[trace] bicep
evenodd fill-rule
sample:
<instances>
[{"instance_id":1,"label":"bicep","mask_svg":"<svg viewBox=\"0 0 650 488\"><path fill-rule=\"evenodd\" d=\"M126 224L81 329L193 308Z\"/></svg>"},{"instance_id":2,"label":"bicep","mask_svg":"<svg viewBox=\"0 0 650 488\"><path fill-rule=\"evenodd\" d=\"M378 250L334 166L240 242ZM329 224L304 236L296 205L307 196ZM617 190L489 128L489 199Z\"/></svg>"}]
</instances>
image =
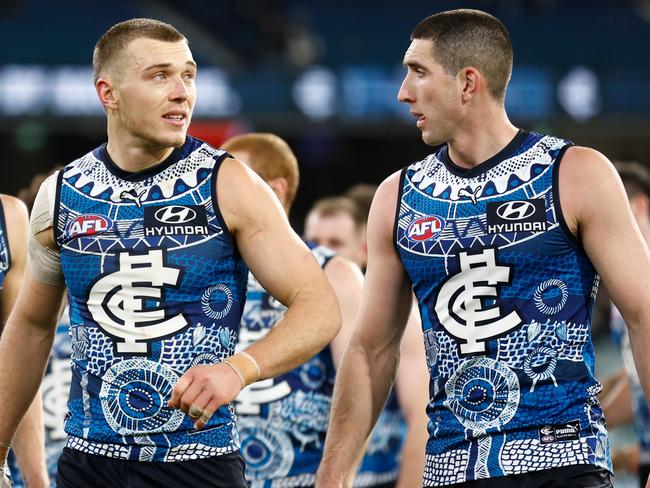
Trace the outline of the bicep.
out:
<instances>
[{"instance_id":1,"label":"bicep","mask_svg":"<svg viewBox=\"0 0 650 488\"><path fill-rule=\"evenodd\" d=\"M625 190L616 171L605 157L596 152L582 149L568 166L564 161L560 171L560 189L567 200L572 217L577 223L580 238L586 253L604 282L613 301L627 319L638 315L650 300L650 253L637 224L633 217Z\"/></svg>"},{"instance_id":2,"label":"bicep","mask_svg":"<svg viewBox=\"0 0 650 488\"><path fill-rule=\"evenodd\" d=\"M239 161L228 159L222 165L217 182L218 202L226 223L234 237L238 249L245 262L259 283L277 299L286 305L292 302L296 294L303 288L313 286L327 286L323 272L308 248L290 226L286 216L278 200L266 184L254 173Z\"/></svg>"},{"instance_id":3,"label":"bicep","mask_svg":"<svg viewBox=\"0 0 650 488\"><path fill-rule=\"evenodd\" d=\"M398 180L395 175L381 185L373 201L368 222L368 262L358 323L355 335L367 350L379 351L389 347L397 349L411 308L412 297L411 284L392 240Z\"/></svg>"}]
</instances>

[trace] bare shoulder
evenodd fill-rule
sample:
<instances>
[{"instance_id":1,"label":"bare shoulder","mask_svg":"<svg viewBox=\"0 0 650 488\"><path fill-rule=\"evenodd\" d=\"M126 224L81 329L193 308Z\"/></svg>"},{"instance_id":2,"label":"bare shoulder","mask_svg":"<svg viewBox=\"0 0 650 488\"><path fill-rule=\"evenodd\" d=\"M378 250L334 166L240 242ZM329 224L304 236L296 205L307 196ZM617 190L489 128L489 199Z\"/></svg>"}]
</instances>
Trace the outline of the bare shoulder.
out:
<instances>
[{"instance_id":1,"label":"bare shoulder","mask_svg":"<svg viewBox=\"0 0 650 488\"><path fill-rule=\"evenodd\" d=\"M568 226L573 235L577 236L586 222L590 220L600 207L599 203L610 201L614 195L623 197L614 199L614 201L624 200L624 190L617 172L611 162L602 153L590 148L577 146L567 149L560 166L558 179L561 209Z\"/></svg>"},{"instance_id":2,"label":"bare shoulder","mask_svg":"<svg viewBox=\"0 0 650 488\"><path fill-rule=\"evenodd\" d=\"M2 203L4 215L8 225L16 224L27 221L28 217L28 211L26 206L19 198L10 195L0 194L0 199Z\"/></svg>"},{"instance_id":3,"label":"bare shoulder","mask_svg":"<svg viewBox=\"0 0 650 488\"><path fill-rule=\"evenodd\" d=\"M342 285L349 284L354 284L363 280L363 276L358 266L351 261L341 256L337 255L330 259L324 268L325 273L330 282L333 286L339 283Z\"/></svg>"}]
</instances>

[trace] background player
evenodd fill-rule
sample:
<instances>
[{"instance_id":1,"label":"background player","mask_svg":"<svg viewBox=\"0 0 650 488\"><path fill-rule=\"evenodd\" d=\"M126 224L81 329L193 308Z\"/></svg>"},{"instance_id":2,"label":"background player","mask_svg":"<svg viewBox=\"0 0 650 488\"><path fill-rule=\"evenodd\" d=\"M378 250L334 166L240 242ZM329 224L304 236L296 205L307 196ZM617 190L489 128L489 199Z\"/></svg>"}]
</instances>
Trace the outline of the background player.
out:
<instances>
[{"instance_id":1,"label":"background player","mask_svg":"<svg viewBox=\"0 0 650 488\"><path fill-rule=\"evenodd\" d=\"M427 375L421 325L417 312L413 310L404 332L400 347L400 359L395 378L395 387L391 392L373 430L366 448L366 452L355 478L354 485L359 487L374 486L381 487L392 486L407 487L421 485L424 462L424 448L427 440L425 406L428 402ZM305 227L305 239L329 247L357 263L361 269L366 269L367 258L366 226L372 189L368 186L360 186L352 193L359 201L346 197L331 197L317 201L307 216Z\"/></svg>"},{"instance_id":2,"label":"background player","mask_svg":"<svg viewBox=\"0 0 650 488\"><path fill-rule=\"evenodd\" d=\"M630 448L612 449L612 459L615 470L624 469L638 475L640 488L646 485L650 471L650 410L635 367L629 336L623 317L616 307L611 306L610 323L613 335L619 346L623 360L623 367L609 380L602 381L604 386L602 405L609 428L614 428L633 420L639 443ZM650 243L650 171L636 162L617 162L615 165L626 191L634 218L646 243Z\"/></svg>"},{"instance_id":3,"label":"background player","mask_svg":"<svg viewBox=\"0 0 650 488\"><path fill-rule=\"evenodd\" d=\"M4 409L0 424L0 442L12 439L19 416L35 393L51 346L56 318L66 284L71 321L73 377L66 430L69 439L58 466L58 486L114 486L118 483L175 486L246 486L232 411L228 405L246 384L277 375L305 361L327 344L338 331L340 319L335 295L309 250L289 227L285 214L264 182L240 162L198 140L186 136L196 97L196 67L186 39L173 26L149 19L134 19L114 25L98 42L93 57L96 91L108 117L108 142L70 164L43 184L34 204L30 253L32 273L28 273L0 344L0 401ZM233 355L245 293L247 269L289 310L270 334L246 350ZM25 354L33 358L26 366L21 359ZM11 374L20 364L23 375Z\"/></svg>"},{"instance_id":4,"label":"background player","mask_svg":"<svg viewBox=\"0 0 650 488\"><path fill-rule=\"evenodd\" d=\"M311 250L324 271L336 294L342 314L342 328L330 344L302 365L280 376L250 385L240 393L235 403L247 477L252 486L263 486L265 482L297 486L313 486L317 469L322 456L335 376L335 368L352 331L360 299L363 280L360 270L355 264L323 247L314 245ZM299 185L299 170L296 158L286 142L273 134L253 133L237 136L226 141L222 147L261 176L277 196L288 215ZM286 311L285 307L266 292L253 276L249 275L247 299L242 318L238 349L243 349L265 336L280 320Z\"/></svg>"},{"instance_id":5,"label":"background player","mask_svg":"<svg viewBox=\"0 0 650 488\"><path fill-rule=\"evenodd\" d=\"M28 219L27 209L17 198L6 195L0 195L0 336L9 314L16 301L25 269L27 253ZM41 399L37 397L25 414L16 433L13 449L21 475L32 487L48 487L49 482L45 464L42 411ZM4 475L4 463L10 443L2 442L0 446L0 476ZM20 368L15 368L14 374Z\"/></svg>"},{"instance_id":6,"label":"background player","mask_svg":"<svg viewBox=\"0 0 650 488\"><path fill-rule=\"evenodd\" d=\"M427 145L444 145L433 154L384 180L374 199L368 226L369 261L359 321L341 364L324 458L319 473L320 486L336 486L347 468L345 461L363 442L390 387L398 341L395 324L404 324L409 311L411 284L421 311L431 378L430 426L424 479L427 486L543 486L611 486L608 438L596 395L601 387L593 376L593 351L589 335L589 319L597 277L592 262L627 321L636 360L646 390L650 390L650 365L644 352L650 343L649 304L650 257L639 234L615 170L603 155L552 137L521 131L509 122L503 102L512 67L512 51L507 31L496 18L475 10L456 10L433 15L416 26L403 62L407 70L398 98L408 104Z\"/></svg>"}]
</instances>

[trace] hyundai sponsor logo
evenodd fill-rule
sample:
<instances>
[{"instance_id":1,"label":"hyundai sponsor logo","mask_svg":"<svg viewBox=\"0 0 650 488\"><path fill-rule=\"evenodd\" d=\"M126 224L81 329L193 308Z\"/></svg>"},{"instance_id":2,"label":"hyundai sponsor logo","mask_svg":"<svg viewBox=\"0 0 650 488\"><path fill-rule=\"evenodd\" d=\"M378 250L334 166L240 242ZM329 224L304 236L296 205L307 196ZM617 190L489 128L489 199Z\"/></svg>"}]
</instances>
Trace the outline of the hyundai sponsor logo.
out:
<instances>
[{"instance_id":1,"label":"hyundai sponsor logo","mask_svg":"<svg viewBox=\"0 0 650 488\"><path fill-rule=\"evenodd\" d=\"M198 205L169 205L165 206L145 206L144 224L145 236L182 235L204 235L208 234L207 216L205 207Z\"/></svg>"},{"instance_id":2,"label":"hyundai sponsor logo","mask_svg":"<svg viewBox=\"0 0 650 488\"><path fill-rule=\"evenodd\" d=\"M486 207L488 229L488 233L536 232L542 232L546 230L548 226L546 215L545 199L541 198L536 199L489 202Z\"/></svg>"}]
</instances>

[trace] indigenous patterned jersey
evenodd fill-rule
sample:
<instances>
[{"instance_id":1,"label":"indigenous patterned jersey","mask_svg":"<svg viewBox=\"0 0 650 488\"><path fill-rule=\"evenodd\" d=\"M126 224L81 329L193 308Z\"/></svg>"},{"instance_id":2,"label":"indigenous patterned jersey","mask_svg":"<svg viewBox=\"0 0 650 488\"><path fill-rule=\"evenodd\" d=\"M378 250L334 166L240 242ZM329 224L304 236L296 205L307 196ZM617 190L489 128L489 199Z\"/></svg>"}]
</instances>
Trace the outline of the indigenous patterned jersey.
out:
<instances>
[{"instance_id":1,"label":"indigenous patterned jersey","mask_svg":"<svg viewBox=\"0 0 650 488\"><path fill-rule=\"evenodd\" d=\"M406 435L407 428L406 423L399 406L394 387L385 406L378 418L369 440L362 462L354 479L353 487L358 488L363 488L376 486L394 482L398 479L401 460L401 454L403 442Z\"/></svg>"},{"instance_id":2,"label":"indigenous patterned jersey","mask_svg":"<svg viewBox=\"0 0 650 488\"><path fill-rule=\"evenodd\" d=\"M650 464L650 410L638 376L634 361L630 344L630 339L625 322L620 312L616 307L612 305L610 322L613 336L620 349L623 361L623 365L628 378L632 395L632 405L634 420L634 426L639 440L640 450L640 460L641 464Z\"/></svg>"},{"instance_id":3,"label":"indigenous patterned jersey","mask_svg":"<svg viewBox=\"0 0 650 488\"><path fill-rule=\"evenodd\" d=\"M253 488L280 486L302 487L314 485L316 472L322 456L331 403L335 371L331 350L328 346L304 364L285 374L250 385L242 391L235 402L241 446L241 451L246 463L246 477ZM247 298L242 318L238 349L243 349L267 335L273 327L284 315L286 308L261 287L253 275L249 274ZM309 245L322 268L335 255L324 247Z\"/></svg>"},{"instance_id":4,"label":"indigenous patterned jersey","mask_svg":"<svg viewBox=\"0 0 650 488\"><path fill-rule=\"evenodd\" d=\"M69 434L67 446L87 453L128 460L171 462L210 457L228 453L239 448L232 407L222 406L204 429L195 432L192 419L167 405L174 384L191 366L216 363L233 354L245 295L247 269L234 246L217 205L216 182L219 166L227 154L191 137L159 165L134 174L119 169L110 158L104 145L65 167L59 174L54 222L69 299L72 360L72 380L65 431Z\"/></svg>"},{"instance_id":5,"label":"indigenous patterned jersey","mask_svg":"<svg viewBox=\"0 0 650 488\"><path fill-rule=\"evenodd\" d=\"M578 464L591 464L611 470L608 438L602 412L596 396L602 388L594 377L594 359L591 338L591 310L599 278L586 255L567 227L559 207L557 178L560 161L568 142L555 138L521 131L498 155L470 170L457 167L448 157L447 146L403 170L395 230L395 244L419 303L430 373L429 436L426 453L425 486L436 486Z\"/></svg>"},{"instance_id":6,"label":"indigenous patterned jersey","mask_svg":"<svg viewBox=\"0 0 650 488\"><path fill-rule=\"evenodd\" d=\"M6 275L10 269L11 263L11 259L9 247L8 237L2 202L0 199L0 294L2 289ZM0 331L4 325L5 324L0 324Z\"/></svg>"}]
</instances>

